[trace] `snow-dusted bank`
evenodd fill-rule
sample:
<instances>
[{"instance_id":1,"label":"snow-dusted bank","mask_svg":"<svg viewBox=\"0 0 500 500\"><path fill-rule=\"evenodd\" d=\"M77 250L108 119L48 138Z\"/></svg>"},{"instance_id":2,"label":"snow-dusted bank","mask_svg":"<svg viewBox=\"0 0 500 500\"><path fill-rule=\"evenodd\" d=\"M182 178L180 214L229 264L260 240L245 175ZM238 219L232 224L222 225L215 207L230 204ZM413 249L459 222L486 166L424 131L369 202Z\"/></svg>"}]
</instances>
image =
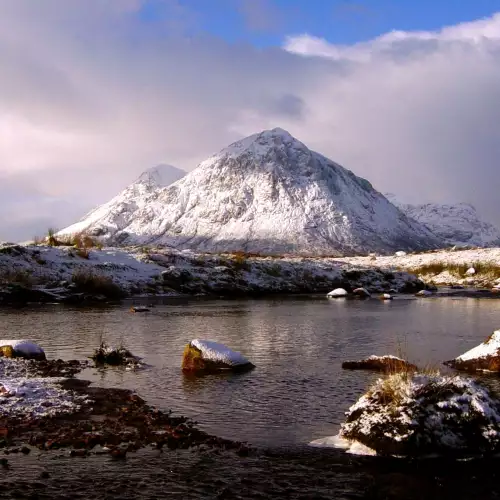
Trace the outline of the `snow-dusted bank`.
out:
<instances>
[{"instance_id":1,"label":"snow-dusted bank","mask_svg":"<svg viewBox=\"0 0 500 500\"><path fill-rule=\"evenodd\" d=\"M338 258L340 262L356 266L401 270L414 273L425 282L434 284L438 286L453 285L468 287L483 287L500 292L500 248L486 248L464 249L452 248L427 252L388 256L378 255Z\"/></svg>"},{"instance_id":2,"label":"snow-dusted bank","mask_svg":"<svg viewBox=\"0 0 500 500\"><path fill-rule=\"evenodd\" d=\"M244 296L283 293L326 293L337 287L353 290L362 287L373 293L383 293L393 289L399 292L414 292L425 287L423 282L407 272L354 264L333 258L281 257L254 256L242 253L222 254L205 254L161 248L146 247L87 249L83 252L78 248L67 246L24 245L4 244L0 246L0 302L76 302L88 299L117 299L128 296L149 294L153 295L206 294L218 296Z\"/></svg>"},{"instance_id":3,"label":"snow-dusted bank","mask_svg":"<svg viewBox=\"0 0 500 500\"><path fill-rule=\"evenodd\" d=\"M350 408L337 436L324 438L311 442L312 446L332 446L345 448L354 453L403 456L416 456L441 455L466 456L497 453L500 449L500 401L487 388L470 379L412 372L401 372L380 379Z\"/></svg>"}]
</instances>

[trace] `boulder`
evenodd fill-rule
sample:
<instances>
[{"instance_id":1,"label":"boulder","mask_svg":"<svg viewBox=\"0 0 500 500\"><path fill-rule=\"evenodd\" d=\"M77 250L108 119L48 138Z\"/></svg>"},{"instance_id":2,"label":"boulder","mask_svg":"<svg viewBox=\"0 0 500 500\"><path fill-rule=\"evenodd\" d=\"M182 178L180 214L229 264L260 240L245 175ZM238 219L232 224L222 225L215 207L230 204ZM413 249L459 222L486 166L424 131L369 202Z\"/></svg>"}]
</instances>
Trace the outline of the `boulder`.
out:
<instances>
[{"instance_id":1,"label":"boulder","mask_svg":"<svg viewBox=\"0 0 500 500\"><path fill-rule=\"evenodd\" d=\"M338 298L345 297L349 294L348 293L345 289L341 288L336 288L327 294L327 297L332 298Z\"/></svg>"},{"instance_id":2,"label":"boulder","mask_svg":"<svg viewBox=\"0 0 500 500\"><path fill-rule=\"evenodd\" d=\"M465 274L470 276L476 274L476 271L474 267L470 267L465 273Z\"/></svg>"},{"instance_id":3,"label":"boulder","mask_svg":"<svg viewBox=\"0 0 500 500\"><path fill-rule=\"evenodd\" d=\"M394 373L402 371L417 371L417 366L412 364L407 361L397 357L389 355L379 356L372 355L368 358L356 361L347 361L342 363L342 369L366 370L370 370Z\"/></svg>"},{"instance_id":4,"label":"boulder","mask_svg":"<svg viewBox=\"0 0 500 500\"><path fill-rule=\"evenodd\" d=\"M248 371L255 367L251 362L240 353L232 350L223 344L211 341L195 339L185 346L182 362L182 370L185 372L201 374L210 373L216 373L228 371Z\"/></svg>"},{"instance_id":5,"label":"boulder","mask_svg":"<svg viewBox=\"0 0 500 500\"><path fill-rule=\"evenodd\" d=\"M385 301L389 300L393 300L393 296L387 293L384 293L379 296L379 299Z\"/></svg>"},{"instance_id":6,"label":"boulder","mask_svg":"<svg viewBox=\"0 0 500 500\"><path fill-rule=\"evenodd\" d=\"M500 403L487 388L473 380L436 374L432 375L417 373L398 373L380 379L348 410L346 419L340 429L339 438L350 443L360 443L380 455L417 456L425 456L431 454L446 455L455 457L497 453L500 449Z\"/></svg>"},{"instance_id":7,"label":"boulder","mask_svg":"<svg viewBox=\"0 0 500 500\"><path fill-rule=\"evenodd\" d=\"M130 311L133 312L137 313L142 312L147 312L151 309L145 306L131 306Z\"/></svg>"},{"instance_id":8,"label":"boulder","mask_svg":"<svg viewBox=\"0 0 500 500\"><path fill-rule=\"evenodd\" d=\"M394 255L398 257L402 257L407 255L407 253L403 251L396 251Z\"/></svg>"},{"instance_id":9,"label":"boulder","mask_svg":"<svg viewBox=\"0 0 500 500\"><path fill-rule=\"evenodd\" d=\"M452 360L443 362L444 364L457 370L470 371L474 372L479 371L500 372L500 329L492 333L484 342L456 358Z\"/></svg>"},{"instance_id":10,"label":"boulder","mask_svg":"<svg viewBox=\"0 0 500 500\"><path fill-rule=\"evenodd\" d=\"M433 292L429 291L431 290L427 290L423 289L425 290L421 290L415 294L415 296L420 297L428 297L433 295Z\"/></svg>"},{"instance_id":11,"label":"boulder","mask_svg":"<svg viewBox=\"0 0 500 500\"><path fill-rule=\"evenodd\" d=\"M45 351L37 344L30 340L20 339L18 340L0 340L0 356L11 358L17 358L32 359L42 361L46 359Z\"/></svg>"},{"instance_id":12,"label":"boulder","mask_svg":"<svg viewBox=\"0 0 500 500\"><path fill-rule=\"evenodd\" d=\"M352 293L356 296L360 298L369 298L371 295L365 288L361 287L354 289Z\"/></svg>"}]
</instances>

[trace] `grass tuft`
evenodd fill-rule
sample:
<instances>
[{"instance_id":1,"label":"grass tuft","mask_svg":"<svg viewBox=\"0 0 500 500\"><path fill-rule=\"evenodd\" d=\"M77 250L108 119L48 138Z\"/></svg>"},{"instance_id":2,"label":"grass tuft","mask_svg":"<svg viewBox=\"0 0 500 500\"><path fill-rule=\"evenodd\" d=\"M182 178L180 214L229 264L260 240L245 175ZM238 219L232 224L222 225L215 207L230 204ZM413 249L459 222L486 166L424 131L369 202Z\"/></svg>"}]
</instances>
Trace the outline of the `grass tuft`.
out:
<instances>
[{"instance_id":1,"label":"grass tuft","mask_svg":"<svg viewBox=\"0 0 500 500\"><path fill-rule=\"evenodd\" d=\"M78 289L79 290L85 293L100 295L110 298L122 298L125 294L123 290L108 276L80 269L74 272L72 278L72 282L76 284Z\"/></svg>"}]
</instances>

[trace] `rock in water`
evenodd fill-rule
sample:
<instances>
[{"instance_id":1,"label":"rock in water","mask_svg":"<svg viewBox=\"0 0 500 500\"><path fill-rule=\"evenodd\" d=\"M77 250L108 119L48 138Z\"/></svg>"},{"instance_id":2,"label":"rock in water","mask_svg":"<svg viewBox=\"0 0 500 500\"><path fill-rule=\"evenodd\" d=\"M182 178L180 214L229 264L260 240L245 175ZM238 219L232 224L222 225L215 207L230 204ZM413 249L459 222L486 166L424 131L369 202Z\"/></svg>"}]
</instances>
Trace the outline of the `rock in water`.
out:
<instances>
[{"instance_id":1,"label":"rock in water","mask_svg":"<svg viewBox=\"0 0 500 500\"><path fill-rule=\"evenodd\" d=\"M226 346L217 342L195 339L185 346L182 363L182 369L184 372L199 373L215 373L223 371L247 371L256 367L240 353L232 350Z\"/></svg>"},{"instance_id":2,"label":"rock in water","mask_svg":"<svg viewBox=\"0 0 500 500\"><path fill-rule=\"evenodd\" d=\"M380 379L348 410L346 420L341 426L339 437L351 443L358 442L382 455L419 456L433 454L460 456L494 453L500 450L500 408L499 401L491 395L488 390L472 380L459 377L447 377L439 375L409 374L405 373L392 375Z\"/></svg>"},{"instance_id":3,"label":"rock in water","mask_svg":"<svg viewBox=\"0 0 500 500\"><path fill-rule=\"evenodd\" d=\"M45 353L41 346L30 340L20 339L18 340L0 340L0 356L11 358L17 358L32 359L41 361L46 359Z\"/></svg>"},{"instance_id":4,"label":"rock in water","mask_svg":"<svg viewBox=\"0 0 500 500\"><path fill-rule=\"evenodd\" d=\"M481 371L500 372L500 329L492 333L484 342L453 360L445 361L444 364L457 370L472 371Z\"/></svg>"},{"instance_id":5,"label":"rock in water","mask_svg":"<svg viewBox=\"0 0 500 500\"><path fill-rule=\"evenodd\" d=\"M277 128L258 133L236 142L201 163L197 168L175 183L167 187L135 186L89 214L80 222L63 230L59 234L71 234L84 231L100 238L106 243L115 245L156 244L172 245L176 248L215 252L236 251L267 253L301 253L311 255L336 255L360 252L423 249L440 246L440 241L422 225L406 217L368 182L320 154L311 150L284 130Z\"/></svg>"},{"instance_id":6,"label":"rock in water","mask_svg":"<svg viewBox=\"0 0 500 500\"><path fill-rule=\"evenodd\" d=\"M415 296L420 297L429 297L433 295L433 293L429 290L427 290L423 289L416 293Z\"/></svg>"},{"instance_id":7,"label":"rock in water","mask_svg":"<svg viewBox=\"0 0 500 500\"><path fill-rule=\"evenodd\" d=\"M342 363L342 368L347 369L366 370L370 370L395 373L401 371L417 371L417 366L412 364L407 361L397 357L389 355L379 356L373 355L368 358L356 361L347 361Z\"/></svg>"},{"instance_id":8,"label":"rock in water","mask_svg":"<svg viewBox=\"0 0 500 500\"><path fill-rule=\"evenodd\" d=\"M361 287L353 290L352 294L360 298L368 298L372 295L365 288Z\"/></svg>"},{"instance_id":9,"label":"rock in water","mask_svg":"<svg viewBox=\"0 0 500 500\"><path fill-rule=\"evenodd\" d=\"M336 298L345 297L349 294L348 293L345 289L341 288L338 288L333 290L327 294L327 297L332 298Z\"/></svg>"},{"instance_id":10,"label":"rock in water","mask_svg":"<svg viewBox=\"0 0 500 500\"><path fill-rule=\"evenodd\" d=\"M379 296L380 300L386 301L387 300L393 300L393 298L390 294L384 293Z\"/></svg>"}]
</instances>

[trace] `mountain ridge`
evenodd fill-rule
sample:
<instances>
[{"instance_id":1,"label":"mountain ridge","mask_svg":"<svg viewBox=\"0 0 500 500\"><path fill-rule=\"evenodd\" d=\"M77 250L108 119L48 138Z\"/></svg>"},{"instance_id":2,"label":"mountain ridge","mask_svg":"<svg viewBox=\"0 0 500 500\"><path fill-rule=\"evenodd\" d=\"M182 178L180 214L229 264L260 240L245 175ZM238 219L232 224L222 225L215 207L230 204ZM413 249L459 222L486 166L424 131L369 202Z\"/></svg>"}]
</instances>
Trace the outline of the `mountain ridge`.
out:
<instances>
[{"instance_id":1,"label":"mountain ridge","mask_svg":"<svg viewBox=\"0 0 500 500\"><path fill-rule=\"evenodd\" d=\"M449 246L472 246L487 247L500 246L500 230L492 224L483 220L473 204L465 202L441 204L435 203L413 204L401 203L393 193L384 195L396 206L409 217L426 227Z\"/></svg>"}]
</instances>

